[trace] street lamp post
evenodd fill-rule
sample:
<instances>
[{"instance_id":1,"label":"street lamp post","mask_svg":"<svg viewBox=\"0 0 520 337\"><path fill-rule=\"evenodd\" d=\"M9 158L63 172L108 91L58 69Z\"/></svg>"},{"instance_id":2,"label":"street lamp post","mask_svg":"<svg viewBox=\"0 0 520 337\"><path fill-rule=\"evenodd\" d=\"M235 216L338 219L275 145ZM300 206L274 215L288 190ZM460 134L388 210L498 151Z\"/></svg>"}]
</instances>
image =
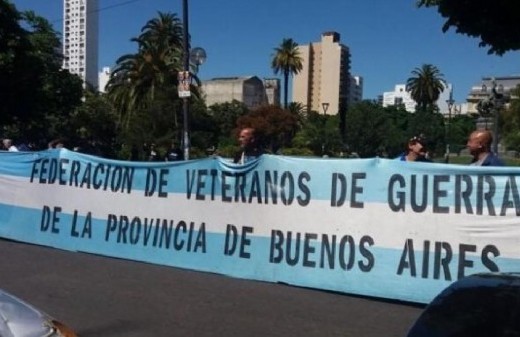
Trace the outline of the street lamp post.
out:
<instances>
[{"instance_id":1,"label":"street lamp post","mask_svg":"<svg viewBox=\"0 0 520 337\"><path fill-rule=\"evenodd\" d=\"M323 101L322 106L324 113L325 116L327 114L328 106L329 108L329 104L328 102L324 102Z\"/></svg>"},{"instance_id":2,"label":"street lamp post","mask_svg":"<svg viewBox=\"0 0 520 337\"><path fill-rule=\"evenodd\" d=\"M503 91L502 87L497 87L496 81L493 79L492 91L492 95L493 119L494 117L493 126L493 138L492 149L495 154L499 153L498 152L499 134L499 128L498 128L500 108L501 108L503 95L502 91Z\"/></svg>"},{"instance_id":3,"label":"street lamp post","mask_svg":"<svg viewBox=\"0 0 520 337\"><path fill-rule=\"evenodd\" d=\"M445 159L445 163L449 163L450 159L450 149L451 129L451 118L452 110L454 103L454 101L452 97L452 93L450 93L450 98L446 101L448 108L448 114L446 140L446 148Z\"/></svg>"},{"instance_id":4,"label":"street lamp post","mask_svg":"<svg viewBox=\"0 0 520 337\"><path fill-rule=\"evenodd\" d=\"M189 44L188 31L189 33L188 24L188 0L183 0L182 4L183 18L183 68L184 72L189 72ZM189 142L189 125L188 121L189 109L189 97L183 97L183 146L184 160L189 160L190 149Z\"/></svg>"},{"instance_id":5,"label":"street lamp post","mask_svg":"<svg viewBox=\"0 0 520 337\"><path fill-rule=\"evenodd\" d=\"M324 114L324 128L323 130L325 134L324 133L324 137L326 137L326 118L327 112L329 105L329 103L327 102L322 102L322 106ZM325 153L325 145L326 141L325 140L322 144L322 154L324 157Z\"/></svg>"},{"instance_id":6,"label":"street lamp post","mask_svg":"<svg viewBox=\"0 0 520 337\"><path fill-rule=\"evenodd\" d=\"M195 73L197 73L200 65L204 63L206 59L206 53L203 48L197 47L190 50L189 37L188 0L183 0L182 4L183 18L183 74L189 74L188 79L188 85L187 92L182 96L183 104L183 148L184 160L189 160L190 151L189 128L189 98L191 95L190 90L190 85L192 77L190 70L190 64L195 65Z\"/></svg>"}]
</instances>

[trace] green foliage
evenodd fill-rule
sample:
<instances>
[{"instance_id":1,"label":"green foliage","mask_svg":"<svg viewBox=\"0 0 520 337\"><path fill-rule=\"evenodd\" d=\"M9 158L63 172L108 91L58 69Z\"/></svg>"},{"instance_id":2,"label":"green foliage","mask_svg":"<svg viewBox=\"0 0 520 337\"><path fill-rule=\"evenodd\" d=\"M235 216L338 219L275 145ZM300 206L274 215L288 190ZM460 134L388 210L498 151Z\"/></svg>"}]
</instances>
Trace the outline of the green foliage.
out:
<instances>
[{"instance_id":1,"label":"green foliage","mask_svg":"<svg viewBox=\"0 0 520 337\"><path fill-rule=\"evenodd\" d=\"M234 99L232 102L221 103L210 106L208 110L208 113L212 118L215 125L215 130L217 139L216 142L219 146L232 145L236 143L236 136L235 132L237 119L242 116L246 115L249 111L246 105Z\"/></svg>"},{"instance_id":2,"label":"green foliage","mask_svg":"<svg viewBox=\"0 0 520 337\"><path fill-rule=\"evenodd\" d=\"M316 112L310 111L307 116L300 131L295 136L292 143L294 147L297 147L303 150L302 155L310 151L316 156L324 156L322 155L334 156L344 150L339 131L339 116L322 115Z\"/></svg>"},{"instance_id":3,"label":"green foliage","mask_svg":"<svg viewBox=\"0 0 520 337\"><path fill-rule=\"evenodd\" d=\"M119 147L117 144L117 135L116 114L114 108L104 95L98 95L92 92L86 92L84 103L71 114L68 124L68 132L62 135L69 140L69 144L79 147L79 151L111 158L116 158L116 152Z\"/></svg>"},{"instance_id":4,"label":"green foliage","mask_svg":"<svg viewBox=\"0 0 520 337\"><path fill-rule=\"evenodd\" d=\"M409 119L409 127L407 131L408 135L406 142L411 136L422 135L427 139L429 150L438 155L444 153L445 149L445 142L446 130L444 118L441 114L437 113L435 109L410 114Z\"/></svg>"},{"instance_id":5,"label":"green foliage","mask_svg":"<svg viewBox=\"0 0 520 337\"><path fill-rule=\"evenodd\" d=\"M515 89L511 94L511 101L509 107L503 111L502 116L502 138L505 144L507 149L511 150L520 151L520 85L515 88Z\"/></svg>"},{"instance_id":6,"label":"green foliage","mask_svg":"<svg viewBox=\"0 0 520 337\"><path fill-rule=\"evenodd\" d=\"M281 148L289 145L293 137L297 130L297 121L293 114L277 106L271 105L260 107L241 117L237 121L238 130L245 127L251 127L255 128L257 141L273 153L275 153Z\"/></svg>"},{"instance_id":7,"label":"green foliage","mask_svg":"<svg viewBox=\"0 0 520 337\"><path fill-rule=\"evenodd\" d=\"M480 0L418 0L419 7L436 7L440 15L447 19L442 27L443 33L453 27L457 33L464 34L473 37L480 38L479 47L489 47L488 52L490 54L502 55L506 52L520 49L520 26L518 23L518 0L502 0L498 1Z\"/></svg>"},{"instance_id":8,"label":"green foliage","mask_svg":"<svg viewBox=\"0 0 520 337\"><path fill-rule=\"evenodd\" d=\"M466 148L467 139L470 133L475 130L475 118L467 115L458 115L451 118L448 127L447 141L450 145L450 153L459 153Z\"/></svg>"},{"instance_id":9,"label":"green foliage","mask_svg":"<svg viewBox=\"0 0 520 337\"><path fill-rule=\"evenodd\" d=\"M402 146L405 130L400 130L394 123L393 116L382 107L372 102L364 101L350 108L346 116L346 139L350 152L356 152L361 158L386 155L393 156L402 151ZM409 115L401 114L405 118Z\"/></svg>"},{"instance_id":10,"label":"green foliage","mask_svg":"<svg viewBox=\"0 0 520 337\"><path fill-rule=\"evenodd\" d=\"M133 54L123 55L116 62L116 66L107 85L107 93L119 113L119 119L121 127L125 134L131 134L134 129L138 131L142 126L134 123L158 120L162 122L162 116L167 113L173 122L166 124L170 127L165 129L151 121L152 134L157 137L157 132L160 128L165 132L160 137L169 138L177 131L179 118L164 110L178 105L180 100L177 95L177 72L182 69L182 24L175 14L159 12L158 17L150 20L143 26L141 35L131 40L137 43L137 52Z\"/></svg>"},{"instance_id":11,"label":"green foliage","mask_svg":"<svg viewBox=\"0 0 520 337\"><path fill-rule=\"evenodd\" d=\"M407 142L412 136L423 135L428 141L430 150L438 154L443 153L445 144L445 124L442 116L434 110L426 110L419 113L410 113L401 107L382 107L374 102L364 101L350 108L347 114L347 143L349 152L355 152L362 158L377 156L389 157L393 158L405 150Z\"/></svg>"},{"instance_id":12,"label":"green foliage","mask_svg":"<svg viewBox=\"0 0 520 337\"><path fill-rule=\"evenodd\" d=\"M76 76L66 71L61 70L62 57L59 52L61 44L58 33L54 31L48 21L30 11L24 12L18 12L14 5L4 0L0 0L0 37L0 98L0 113L2 117L1 126L6 135L14 138L43 143L62 132L66 127L66 121L72 111L81 104L81 99L83 92L81 80Z\"/></svg>"},{"instance_id":13,"label":"green foliage","mask_svg":"<svg viewBox=\"0 0 520 337\"><path fill-rule=\"evenodd\" d=\"M191 146L194 152L199 151L197 156L201 156L205 157L207 154L207 149L212 148L217 148L219 144L219 132L218 125L215 121L214 116L209 113L205 105L200 102L194 102L191 107L190 111L191 127ZM192 155L195 159L195 154Z\"/></svg>"}]
</instances>

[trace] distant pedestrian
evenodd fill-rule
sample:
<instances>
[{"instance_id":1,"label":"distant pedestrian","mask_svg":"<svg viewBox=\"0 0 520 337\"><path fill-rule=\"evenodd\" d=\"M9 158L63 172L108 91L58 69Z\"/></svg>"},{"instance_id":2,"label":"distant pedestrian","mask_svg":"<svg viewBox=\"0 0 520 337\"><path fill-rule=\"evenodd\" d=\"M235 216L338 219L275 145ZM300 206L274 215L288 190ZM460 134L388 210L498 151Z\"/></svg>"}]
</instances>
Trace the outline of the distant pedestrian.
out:
<instances>
[{"instance_id":1,"label":"distant pedestrian","mask_svg":"<svg viewBox=\"0 0 520 337\"><path fill-rule=\"evenodd\" d=\"M17 147L14 145L12 140L10 139L3 139L2 144L3 142L3 146L6 151L14 152L18 152L19 151Z\"/></svg>"},{"instance_id":2,"label":"distant pedestrian","mask_svg":"<svg viewBox=\"0 0 520 337\"><path fill-rule=\"evenodd\" d=\"M148 149L148 153L147 158L148 161L158 161L160 157L157 149L155 143L151 143Z\"/></svg>"},{"instance_id":3,"label":"distant pedestrian","mask_svg":"<svg viewBox=\"0 0 520 337\"><path fill-rule=\"evenodd\" d=\"M467 143L467 147L469 151L472 156L472 160L470 165L475 166L504 166L503 162L496 154L491 151L491 145L493 141L492 133L488 130L476 130L471 133L468 139Z\"/></svg>"},{"instance_id":4,"label":"distant pedestrian","mask_svg":"<svg viewBox=\"0 0 520 337\"><path fill-rule=\"evenodd\" d=\"M179 161L184 159L183 152L181 149L174 140L172 140L170 146L170 147L167 151L165 157L165 161Z\"/></svg>"},{"instance_id":5,"label":"distant pedestrian","mask_svg":"<svg viewBox=\"0 0 520 337\"><path fill-rule=\"evenodd\" d=\"M51 140L48 144L48 148L51 149L60 149L65 147L65 140L62 138L56 138L58 139Z\"/></svg>"}]
</instances>

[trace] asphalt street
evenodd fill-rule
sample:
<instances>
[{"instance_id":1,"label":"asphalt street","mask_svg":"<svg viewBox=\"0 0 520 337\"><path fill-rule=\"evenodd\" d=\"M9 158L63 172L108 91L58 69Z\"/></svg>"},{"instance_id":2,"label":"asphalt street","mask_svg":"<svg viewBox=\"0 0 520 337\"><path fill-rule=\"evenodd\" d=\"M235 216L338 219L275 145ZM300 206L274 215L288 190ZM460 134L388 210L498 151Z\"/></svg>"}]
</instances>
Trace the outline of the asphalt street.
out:
<instances>
[{"instance_id":1,"label":"asphalt street","mask_svg":"<svg viewBox=\"0 0 520 337\"><path fill-rule=\"evenodd\" d=\"M405 336L408 329L423 310L423 306L407 303L387 301L278 284L238 279L218 275L62 250L14 242L0 239L0 287L27 301L70 326L82 337L115 336L135 337L210 336L287 336L394 337Z\"/></svg>"}]
</instances>

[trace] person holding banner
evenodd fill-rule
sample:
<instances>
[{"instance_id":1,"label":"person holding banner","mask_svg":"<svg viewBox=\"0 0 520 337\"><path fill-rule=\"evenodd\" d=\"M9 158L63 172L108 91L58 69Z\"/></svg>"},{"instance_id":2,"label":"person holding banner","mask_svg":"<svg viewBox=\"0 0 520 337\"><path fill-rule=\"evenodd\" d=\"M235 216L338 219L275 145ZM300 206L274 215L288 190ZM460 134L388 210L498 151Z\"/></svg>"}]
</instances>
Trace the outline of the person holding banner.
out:
<instances>
[{"instance_id":1,"label":"person holding banner","mask_svg":"<svg viewBox=\"0 0 520 337\"><path fill-rule=\"evenodd\" d=\"M243 164L260 156L263 152L258 145L255 133L255 129L250 127L246 127L241 130L239 134L238 141L240 146L240 150L234 155L233 163L239 164Z\"/></svg>"},{"instance_id":2,"label":"person holding banner","mask_svg":"<svg viewBox=\"0 0 520 337\"><path fill-rule=\"evenodd\" d=\"M428 162L432 162L427 156L427 150L426 141L423 136L413 136L407 143L407 147L406 151L396 158L401 161L409 161Z\"/></svg>"},{"instance_id":3,"label":"person holding banner","mask_svg":"<svg viewBox=\"0 0 520 337\"><path fill-rule=\"evenodd\" d=\"M499 159L497 155L491 152L491 145L493 141L492 133L488 130L476 130L471 133L467 142L467 147L469 151L473 158L470 164L472 166L504 166L504 163Z\"/></svg>"}]
</instances>

